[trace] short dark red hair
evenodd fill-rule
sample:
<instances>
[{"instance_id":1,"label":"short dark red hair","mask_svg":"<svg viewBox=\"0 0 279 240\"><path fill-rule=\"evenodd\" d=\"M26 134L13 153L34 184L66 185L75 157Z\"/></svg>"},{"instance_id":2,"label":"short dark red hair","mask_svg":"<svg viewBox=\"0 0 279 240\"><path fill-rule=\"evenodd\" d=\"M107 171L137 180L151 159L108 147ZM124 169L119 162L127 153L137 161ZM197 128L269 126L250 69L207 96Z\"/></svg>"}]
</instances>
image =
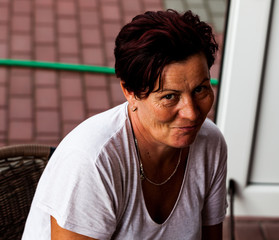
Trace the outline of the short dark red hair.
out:
<instances>
[{"instance_id":1,"label":"short dark red hair","mask_svg":"<svg viewBox=\"0 0 279 240\"><path fill-rule=\"evenodd\" d=\"M149 11L143 14L134 17L132 21L124 26L119 33L116 39L114 52L115 56L115 66L116 76L124 82L124 87L129 91L133 92L138 98L147 97L154 89L156 81L159 77L161 85L161 78L162 72L165 66L171 63L185 60L190 57L198 53L203 53L206 57L209 69L213 65L218 47L212 32L212 28L206 23L200 20L198 16L189 11L181 14L174 10L153 12Z\"/></svg>"}]
</instances>

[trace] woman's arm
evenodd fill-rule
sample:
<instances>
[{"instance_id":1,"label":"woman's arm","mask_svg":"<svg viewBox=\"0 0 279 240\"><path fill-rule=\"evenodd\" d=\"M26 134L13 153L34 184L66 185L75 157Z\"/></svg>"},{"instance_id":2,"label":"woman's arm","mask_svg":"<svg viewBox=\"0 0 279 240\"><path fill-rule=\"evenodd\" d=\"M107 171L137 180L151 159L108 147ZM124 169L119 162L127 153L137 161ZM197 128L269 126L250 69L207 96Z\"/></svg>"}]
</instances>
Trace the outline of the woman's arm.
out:
<instances>
[{"instance_id":1,"label":"woman's arm","mask_svg":"<svg viewBox=\"0 0 279 240\"><path fill-rule=\"evenodd\" d=\"M51 240L98 240L82 235L78 234L62 228L58 225L56 219L51 216Z\"/></svg>"},{"instance_id":2,"label":"woman's arm","mask_svg":"<svg viewBox=\"0 0 279 240\"><path fill-rule=\"evenodd\" d=\"M202 229L202 240L222 240L222 230L223 224L221 223L216 225L210 226L203 226Z\"/></svg>"}]
</instances>

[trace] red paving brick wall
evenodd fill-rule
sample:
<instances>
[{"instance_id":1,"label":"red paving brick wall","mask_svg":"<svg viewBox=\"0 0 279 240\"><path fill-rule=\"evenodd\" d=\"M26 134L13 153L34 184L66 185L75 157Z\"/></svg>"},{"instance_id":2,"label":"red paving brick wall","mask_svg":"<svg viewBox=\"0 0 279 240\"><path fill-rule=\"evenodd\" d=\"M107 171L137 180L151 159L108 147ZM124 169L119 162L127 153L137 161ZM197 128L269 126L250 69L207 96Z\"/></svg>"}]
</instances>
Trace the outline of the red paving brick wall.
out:
<instances>
[{"instance_id":1,"label":"red paving brick wall","mask_svg":"<svg viewBox=\"0 0 279 240\"><path fill-rule=\"evenodd\" d=\"M113 67L114 63L113 51L115 38L122 25L130 20L132 16L147 10L162 9L161 0L84 0L80 1L72 0L0 0L0 58L21 59L109 66ZM31 142L57 145L64 136L79 123L88 117L118 104L124 101L119 85L119 80L112 76L97 74L11 67L0 67L0 145L6 145Z\"/></svg>"},{"instance_id":2,"label":"red paving brick wall","mask_svg":"<svg viewBox=\"0 0 279 240\"><path fill-rule=\"evenodd\" d=\"M164 8L161 0L65 0L0 0L0 58L22 59L43 61L73 63L108 66L113 67L114 63L113 51L115 38L121 27L137 14L150 10L159 10ZM53 145L57 145L65 135L79 123L88 117L121 103L125 100L120 89L119 80L113 76L97 74L11 67L2 67L0 69L0 145L8 145L20 143L41 143ZM218 67L213 72L214 78L218 71Z\"/></svg>"}]
</instances>

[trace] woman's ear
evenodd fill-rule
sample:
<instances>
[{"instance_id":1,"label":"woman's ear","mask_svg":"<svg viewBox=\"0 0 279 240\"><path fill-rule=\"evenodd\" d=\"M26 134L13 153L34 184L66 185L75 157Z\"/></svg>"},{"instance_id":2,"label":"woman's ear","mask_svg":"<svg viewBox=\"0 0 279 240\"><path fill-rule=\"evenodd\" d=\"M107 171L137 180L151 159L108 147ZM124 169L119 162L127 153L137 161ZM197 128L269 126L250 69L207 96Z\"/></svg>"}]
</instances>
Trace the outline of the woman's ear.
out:
<instances>
[{"instance_id":1,"label":"woman's ear","mask_svg":"<svg viewBox=\"0 0 279 240\"><path fill-rule=\"evenodd\" d=\"M132 107L136 107L136 95L135 97L134 92L130 91L127 90L124 86L124 82L122 81L120 81L120 85L122 90L125 97L129 103L130 106Z\"/></svg>"}]
</instances>

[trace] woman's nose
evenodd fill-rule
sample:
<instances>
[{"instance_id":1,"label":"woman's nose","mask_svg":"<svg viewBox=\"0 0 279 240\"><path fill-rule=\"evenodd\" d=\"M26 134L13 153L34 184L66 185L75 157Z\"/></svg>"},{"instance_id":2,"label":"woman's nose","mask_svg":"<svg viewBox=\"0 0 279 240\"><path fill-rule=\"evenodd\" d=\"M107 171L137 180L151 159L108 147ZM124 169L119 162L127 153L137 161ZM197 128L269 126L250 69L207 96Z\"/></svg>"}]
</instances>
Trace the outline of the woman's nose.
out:
<instances>
[{"instance_id":1,"label":"woman's nose","mask_svg":"<svg viewBox=\"0 0 279 240\"><path fill-rule=\"evenodd\" d=\"M199 111L198 107L195 103L191 97L188 97L182 101L181 108L179 112L181 117L182 117L190 121L196 121L199 116Z\"/></svg>"}]
</instances>

